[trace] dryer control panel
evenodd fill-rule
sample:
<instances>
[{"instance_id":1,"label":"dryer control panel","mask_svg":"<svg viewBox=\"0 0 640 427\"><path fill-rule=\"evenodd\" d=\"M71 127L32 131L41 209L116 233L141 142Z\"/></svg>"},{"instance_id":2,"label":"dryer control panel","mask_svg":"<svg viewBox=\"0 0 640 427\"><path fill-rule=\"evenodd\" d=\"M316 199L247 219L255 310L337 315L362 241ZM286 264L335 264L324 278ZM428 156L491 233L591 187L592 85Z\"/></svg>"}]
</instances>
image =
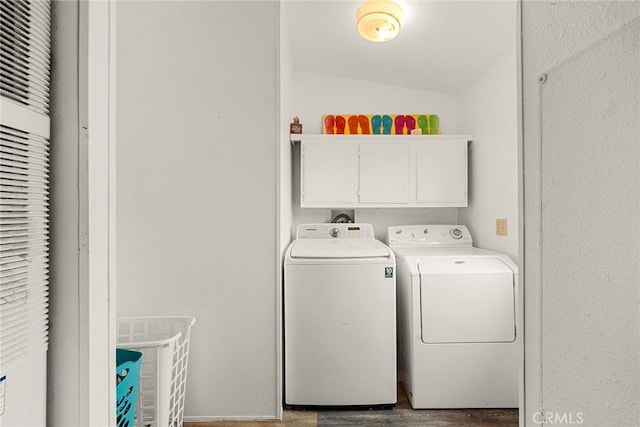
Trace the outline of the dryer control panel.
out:
<instances>
[{"instance_id":1,"label":"dryer control panel","mask_svg":"<svg viewBox=\"0 0 640 427\"><path fill-rule=\"evenodd\" d=\"M392 226L388 227L387 241L390 246L401 247L472 247L472 238L468 229L462 225L446 225L439 224L435 225L422 225Z\"/></svg>"},{"instance_id":2,"label":"dryer control panel","mask_svg":"<svg viewBox=\"0 0 640 427\"><path fill-rule=\"evenodd\" d=\"M338 223L322 223L320 224L302 224L297 227L297 239L375 239L372 224Z\"/></svg>"}]
</instances>

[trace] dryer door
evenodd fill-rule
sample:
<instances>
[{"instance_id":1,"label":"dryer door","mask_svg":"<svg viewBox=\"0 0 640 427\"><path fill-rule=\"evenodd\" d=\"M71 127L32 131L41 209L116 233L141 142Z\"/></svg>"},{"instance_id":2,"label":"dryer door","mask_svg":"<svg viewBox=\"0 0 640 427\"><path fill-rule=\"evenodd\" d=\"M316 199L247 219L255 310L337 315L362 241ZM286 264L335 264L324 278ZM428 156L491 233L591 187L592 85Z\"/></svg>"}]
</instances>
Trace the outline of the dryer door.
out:
<instances>
[{"instance_id":1,"label":"dryer door","mask_svg":"<svg viewBox=\"0 0 640 427\"><path fill-rule=\"evenodd\" d=\"M422 259L419 263L419 269L421 276L421 311L422 341L427 344L436 343L471 343L494 342L511 342L515 340L515 305L513 272L502 261L492 258L467 258L439 257Z\"/></svg>"}]
</instances>

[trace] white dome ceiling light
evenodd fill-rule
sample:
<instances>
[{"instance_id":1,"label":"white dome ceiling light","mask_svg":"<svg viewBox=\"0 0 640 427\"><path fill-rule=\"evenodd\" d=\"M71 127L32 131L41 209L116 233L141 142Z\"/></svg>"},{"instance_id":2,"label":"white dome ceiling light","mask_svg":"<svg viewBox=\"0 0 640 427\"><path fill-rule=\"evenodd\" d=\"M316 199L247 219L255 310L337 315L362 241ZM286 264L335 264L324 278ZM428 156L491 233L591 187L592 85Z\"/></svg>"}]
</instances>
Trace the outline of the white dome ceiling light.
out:
<instances>
[{"instance_id":1,"label":"white dome ceiling light","mask_svg":"<svg viewBox=\"0 0 640 427\"><path fill-rule=\"evenodd\" d=\"M389 0L368 0L360 6L356 12L357 29L360 35L365 39L374 42L383 42L388 41L396 37L400 30L404 17L404 12L401 6Z\"/></svg>"}]
</instances>

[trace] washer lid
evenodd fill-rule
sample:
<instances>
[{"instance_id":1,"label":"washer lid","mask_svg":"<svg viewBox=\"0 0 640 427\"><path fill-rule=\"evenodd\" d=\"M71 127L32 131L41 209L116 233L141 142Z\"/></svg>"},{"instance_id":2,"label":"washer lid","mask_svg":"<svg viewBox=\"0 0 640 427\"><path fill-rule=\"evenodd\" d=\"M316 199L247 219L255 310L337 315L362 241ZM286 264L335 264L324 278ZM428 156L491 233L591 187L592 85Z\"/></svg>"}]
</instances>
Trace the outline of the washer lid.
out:
<instances>
[{"instance_id":1,"label":"washer lid","mask_svg":"<svg viewBox=\"0 0 640 427\"><path fill-rule=\"evenodd\" d=\"M372 239L346 239L342 240L338 239L334 240L318 239L297 239L293 244L290 254L291 258L362 258L385 257L390 256L390 250L380 241Z\"/></svg>"}]
</instances>

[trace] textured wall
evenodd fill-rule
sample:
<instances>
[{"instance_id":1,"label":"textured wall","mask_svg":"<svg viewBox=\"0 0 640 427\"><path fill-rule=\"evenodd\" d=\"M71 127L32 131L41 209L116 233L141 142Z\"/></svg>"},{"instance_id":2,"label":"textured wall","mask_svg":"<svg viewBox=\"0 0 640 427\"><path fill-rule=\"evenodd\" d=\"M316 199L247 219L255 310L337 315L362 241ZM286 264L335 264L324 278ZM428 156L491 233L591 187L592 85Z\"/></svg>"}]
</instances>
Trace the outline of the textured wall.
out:
<instances>
[{"instance_id":1,"label":"textured wall","mask_svg":"<svg viewBox=\"0 0 640 427\"><path fill-rule=\"evenodd\" d=\"M549 421L582 421L582 425L601 426L634 426L640 424L638 400L639 393L638 303L640 222L638 189L639 165L638 140L640 136L638 101L640 93L638 30L640 2L603 1L593 2L522 2L524 134L525 295L526 307L526 423L533 426L542 418L537 411L546 410ZM548 73L548 81L539 88L538 75Z\"/></svg>"},{"instance_id":2,"label":"textured wall","mask_svg":"<svg viewBox=\"0 0 640 427\"><path fill-rule=\"evenodd\" d=\"M277 185L276 165L279 139L277 56L279 40L279 6L277 2L164 1L156 2L123 2L118 5L117 97L118 131L117 171L118 187L117 213L118 315L189 314L198 318L192 334L185 414L188 418L276 417L277 412L276 337Z\"/></svg>"},{"instance_id":3,"label":"textured wall","mask_svg":"<svg viewBox=\"0 0 640 427\"><path fill-rule=\"evenodd\" d=\"M518 196L517 141L518 132L515 33L515 17L516 13L514 4L513 16L514 24L513 49L504 54L470 84L457 94L457 105L459 128L460 133L473 135L474 140L470 147L469 194L470 194L469 207L459 209L460 222L468 226L472 234L476 246L508 254L514 261L518 261ZM496 236L496 218L506 218L508 222L508 236Z\"/></svg>"}]
</instances>

